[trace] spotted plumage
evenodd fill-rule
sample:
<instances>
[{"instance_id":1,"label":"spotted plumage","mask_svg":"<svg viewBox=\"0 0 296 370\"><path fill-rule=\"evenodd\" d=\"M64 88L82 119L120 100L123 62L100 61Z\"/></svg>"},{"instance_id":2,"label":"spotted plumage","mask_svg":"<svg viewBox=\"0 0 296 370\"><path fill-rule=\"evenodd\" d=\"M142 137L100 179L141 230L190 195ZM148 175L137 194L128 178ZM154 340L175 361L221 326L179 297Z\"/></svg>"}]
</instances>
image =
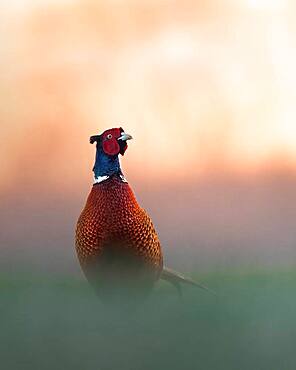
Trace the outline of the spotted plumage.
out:
<instances>
[{"instance_id":1,"label":"spotted plumage","mask_svg":"<svg viewBox=\"0 0 296 370\"><path fill-rule=\"evenodd\" d=\"M78 221L76 236L76 249L81 266L86 276L95 287L98 292L103 289L107 289L107 295L109 289L114 289L123 279L129 282L128 289L132 289L132 281L135 280L135 290L138 286L139 278L144 286L152 287L153 282L159 278L163 266L161 249L157 234L151 220L145 211L139 206L133 193L128 183L124 183L116 174L102 183L93 185L85 206Z\"/></svg>"},{"instance_id":2,"label":"spotted plumage","mask_svg":"<svg viewBox=\"0 0 296 370\"><path fill-rule=\"evenodd\" d=\"M163 278L178 286L180 281L195 284L194 282L168 269L163 269L163 260L160 242L156 231L150 218L144 209L140 207L132 190L122 174L119 162L118 155L124 155L127 148L127 140L131 139L130 135L125 134L122 128L106 130L102 135L92 136L89 141L97 144L96 161L93 169L94 173L94 184L89 195L85 206L78 220L76 230L76 250L81 267L85 275L100 297L109 300L125 297L143 297L147 295L157 280Z\"/></svg>"}]
</instances>

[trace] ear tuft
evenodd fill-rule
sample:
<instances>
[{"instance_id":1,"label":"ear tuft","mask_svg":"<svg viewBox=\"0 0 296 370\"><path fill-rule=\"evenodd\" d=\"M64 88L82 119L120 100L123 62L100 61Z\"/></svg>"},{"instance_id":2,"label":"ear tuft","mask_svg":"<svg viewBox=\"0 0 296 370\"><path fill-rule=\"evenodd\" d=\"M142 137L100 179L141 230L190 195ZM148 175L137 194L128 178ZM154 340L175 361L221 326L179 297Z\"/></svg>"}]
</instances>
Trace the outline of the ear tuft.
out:
<instances>
[{"instance_id":1,"label":"ear tuft","mask_svg":"<svg viewBox=\"0 0 296 370\"><path fill-rule=\"evenodd\" d=\"M94 144L92 143L97 142L100 140L100 135L93 135L95 136L91 136L89 140L90 142L90 144Z\"/></svg>"}]
</instances>

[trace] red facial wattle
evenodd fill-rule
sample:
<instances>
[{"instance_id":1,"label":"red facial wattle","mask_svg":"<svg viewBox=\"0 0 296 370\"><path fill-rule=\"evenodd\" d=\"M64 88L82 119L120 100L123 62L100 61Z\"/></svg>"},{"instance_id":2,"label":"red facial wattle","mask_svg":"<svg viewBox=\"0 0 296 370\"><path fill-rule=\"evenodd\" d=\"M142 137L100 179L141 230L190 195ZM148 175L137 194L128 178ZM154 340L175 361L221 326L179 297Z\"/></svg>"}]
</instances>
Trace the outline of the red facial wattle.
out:
<instances>
[{"instance_id":1,"label":"red facial wattle","mask_svg":"<svg viewBox=\"0 0 296 370\"><path fill-rule=\"evenodd\" d=\"M102 147L105 154L112 156L118 155L120 151L120 146L118 142L118 138L121 136L121 132L119 128L115 128L105 132L102 138Z\"/></svg>"},{"instance_id":2,"label":"red facial wattle","mask_svg":"<svg viewBox=\"0 0 296 370\"><path fill-rule=\"evenodd\" d=\"M103 134L102 139L102 146L104 153L111 156L115 156L119 154L119 153L123 156L127 148L127 144L126 142L122 140L120 141L118 140L121 136L123 132L124 132L122 128L114 128L109 130L108 130Z\"/></svg>"},{"instance_id":3,"label":"red facial wattle","mask_svg":"<svg viewBox=\"0 0 296 370\"><path fill-rule=\"evenodd\" d=\"M103 142L103 149L105 153L105 154L113 156L114 155L118 155L120 150L120 147L116 139L114 138L107 140Z\"/></svg>"}]
</instances>

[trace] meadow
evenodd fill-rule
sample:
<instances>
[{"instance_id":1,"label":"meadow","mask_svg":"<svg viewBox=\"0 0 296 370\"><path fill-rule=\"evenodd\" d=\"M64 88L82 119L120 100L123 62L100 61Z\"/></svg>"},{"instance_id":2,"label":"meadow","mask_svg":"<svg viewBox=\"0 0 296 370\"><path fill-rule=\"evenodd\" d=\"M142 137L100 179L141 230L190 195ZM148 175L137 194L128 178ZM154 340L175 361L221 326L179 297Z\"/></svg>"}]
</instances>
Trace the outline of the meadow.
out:
<instances>
[{"instance_id":1,"label":"meadow","mask_svg":"<svg viewBox=\"0 0 296 370\"><path fill-rule=\"evenodd\" d=\"M296 271L290 270L264 270L245 271L231 270L217 273L196 274L195 278L201 280L218 293L218 297L193 287L184 287L181 300L172 287L164 283L160 283L146 302L135 311L123 312L119 309L113 310L102 305L84 279L79 277L57 275L53 276L48 273L33 273L1 274L0 279L1 300L0 307L1 328L0 333L0 347L1 369L6 370L21 369L101 370L190 369L213 370L219 369L236 370L296 370L295 342L296 338L296 297L295 293Z\"/></svg>"}]
</instances>

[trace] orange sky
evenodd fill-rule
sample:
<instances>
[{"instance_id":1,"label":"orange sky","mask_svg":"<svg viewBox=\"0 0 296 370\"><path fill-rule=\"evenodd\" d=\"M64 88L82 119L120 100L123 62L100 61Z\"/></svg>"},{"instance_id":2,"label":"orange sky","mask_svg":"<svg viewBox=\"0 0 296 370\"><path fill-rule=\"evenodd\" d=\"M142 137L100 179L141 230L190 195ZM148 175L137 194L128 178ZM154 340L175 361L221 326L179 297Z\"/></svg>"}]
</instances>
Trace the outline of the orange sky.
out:
<instances>
[{"instance_id":1,"label":"orange sky","mask_svg":"<svg viewBox=\"0 0 296 370\"><path fill-rule=\"evenodd\" d=\"M188 0L178 1L140 0L84 1L40 0L10 0L0 5L0 115L1 119L0 154L0 225L1 265L10 269L19 261L26 261L35 266L48 264L51 271L59 264L77 270L73 247L73 229L91 185L95 147L89 144L89 136L112 126L122 125L134 137L122 162L125 173L141 204L151 216L160 236L167 262L183 271L210 263L219 266L239 263L255 265L259 263L293 263L295 256L296 115L295 110L296 92L296 42L295 1L275 0Z\"/></svg>"},{"instance_id":2,"label":"orange sky","mask_svg":"<svg viewBox=\"0 0 296 370\"><path fill-rule=\"evenodd\" d=\"M0 62L1 66L0 83L1 105L0 183L9 184L18 179L29 181L58 181L57 186L70 187L73 181L84 183L91 180L90 170L93 163L94 148L88 144L88 137L109 127L121 125L135 137L124 160L124 167L131 176L156 179L183 176L194 177L212 170L230 169L242 172L269 164L294 166L296 162L296 99L295 6L292 1L276 0L229 0L200 2L186 0L181 2L135 1L24 1L13 0L1 5Z\"/></svg>"}]
</instances>

